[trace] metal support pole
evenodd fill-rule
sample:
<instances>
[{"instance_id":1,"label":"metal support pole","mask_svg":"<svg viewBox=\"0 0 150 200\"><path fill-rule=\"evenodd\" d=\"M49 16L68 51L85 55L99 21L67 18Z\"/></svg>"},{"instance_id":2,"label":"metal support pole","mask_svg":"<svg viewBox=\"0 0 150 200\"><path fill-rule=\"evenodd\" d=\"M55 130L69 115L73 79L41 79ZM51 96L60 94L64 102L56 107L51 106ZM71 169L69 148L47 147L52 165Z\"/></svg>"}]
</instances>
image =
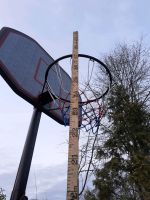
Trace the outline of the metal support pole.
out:
<instances>
[{"instance_id":1,"label":"metal support pole","mask_svg":"<svg viewBox=\"0 0 150 200\"><path fill-rule=\"evenodd\" d=\"M40 111L36 108L34 108L34 109L28 132L22 155L19 166L15 182L13 190L11 196L10 200L19 200L28 199L25 196L26 187L28 179L30 168L35 145L37 134L41 116L41 111Z\"/></svg>"}]
</instances>

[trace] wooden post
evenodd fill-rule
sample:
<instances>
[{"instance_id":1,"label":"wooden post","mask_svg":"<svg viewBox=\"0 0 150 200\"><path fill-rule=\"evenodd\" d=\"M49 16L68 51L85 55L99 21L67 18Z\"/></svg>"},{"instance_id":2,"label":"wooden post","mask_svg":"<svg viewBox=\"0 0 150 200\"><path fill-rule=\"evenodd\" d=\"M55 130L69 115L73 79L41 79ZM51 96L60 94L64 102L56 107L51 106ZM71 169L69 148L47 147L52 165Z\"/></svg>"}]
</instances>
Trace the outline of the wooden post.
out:
<instances>
[{"instance_id":1,"label":"wooden post","mask_svg":"<svg viewBox=\"0 0 150 200\"><path fill-rule=\"evenodd\" d=\"M79 149L78 138L78 123L79 119L78 114L79 103L78 88L78 32L73 32L73 47L72 66L72 76L71 95L70 114L70 120L69 139L68 159L68 164L67 183L67 200L78 200L79 187L78 178L78 153Z\"/></svg>"}]
</instances>

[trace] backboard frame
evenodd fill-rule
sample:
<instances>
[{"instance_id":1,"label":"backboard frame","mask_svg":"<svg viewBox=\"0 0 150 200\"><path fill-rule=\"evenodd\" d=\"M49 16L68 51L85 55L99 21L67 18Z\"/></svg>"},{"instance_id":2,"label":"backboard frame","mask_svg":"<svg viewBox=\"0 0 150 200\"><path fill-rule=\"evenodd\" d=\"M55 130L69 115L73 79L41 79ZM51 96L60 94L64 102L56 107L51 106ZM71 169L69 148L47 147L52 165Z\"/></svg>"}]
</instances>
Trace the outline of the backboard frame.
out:
<instances>
[{"instance_id":1,"label":"backboard frame","mask_svg":"<svg viewBox=\"0 0 150 200\"><path fill-rule=\"evenodd\" d=\"M34 73L33 77L40 85L41 83L41 90L39 91L39 95L35 98L30 92L26 90L17 82L15 78L9 70L7 66L6 66L0 56L0 73L1 75L14 92L28 102L38 109L43 112L50 117L59 123L63 125L64 125L64 122L63 117L56 115L58 114L54 112L50 112L43 107L40 101L40 92L42 92L42 88L44 83L44 78L43 80L43 84L38 78L38 71L40 66L40 62L45 62L45 66L48 67L54 60L39 44L39 43L32 38L25 34L21 32L11 28L7 27L3 27L0 31L0 49L2 47L9 35L10 34L16 34L26 39L31 41L43 52L50 62L48 63L41 57L38 62L35 71L35 75ZM69 80L71 85L71 79L69 75L60 67L62 71L66 75L68 82ZM46 72L46 67L45 70Z\"/></svg>"}]
</instances>

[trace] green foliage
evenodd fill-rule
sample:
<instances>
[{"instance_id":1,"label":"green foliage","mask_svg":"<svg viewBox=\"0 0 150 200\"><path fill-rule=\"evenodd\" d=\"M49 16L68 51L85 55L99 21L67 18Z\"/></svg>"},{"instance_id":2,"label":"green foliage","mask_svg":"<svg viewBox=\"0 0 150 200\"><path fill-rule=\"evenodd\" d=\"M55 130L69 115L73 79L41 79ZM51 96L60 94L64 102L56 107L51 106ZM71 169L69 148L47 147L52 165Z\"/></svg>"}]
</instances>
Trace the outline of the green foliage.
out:
<instances>
[{"instance_id":1,"label":"green foliage","mask_svg":"<svg viewBox=\"0 0 150 200\"><path fill-rule=\"evenodd\" d=\"M85 194L85 199L88 200L95 200L95 196L94 191L90 192L92 191L87 190Z\"/></svg>"},{"instance_id":2,"label":"green foliage","mask_svg":"<svg viewBox=\"0 0 150 200\"><path fill-rule=\"evenodd\" d=\"M0 190L0 200L6 200L6 195L3 193L4 191L1 187Z\"/></svg>"},{"instance_id":3,"label":"green foliage","mask_svg":"<svg viewBox=\"0 0 150 200\"><path fill-rule=\"evenodd\" d=\"M145 96L139 96L139 91L136 82L129 87L128 82L132 82L133 78L129 72L128 76L124 77L123 80L119 79L122 76L117 74L113 88L110 95L108 106L108 116L109 126L102 129L102 133L105 137L106 134L108 139L102 145L97 148L97 158L105 163L97 169L96 178L93 183L95 188L93 191L87 191L85 194L85 199L88 200L148 200L150 195L150 115ZM123 53L122 57L124 62L126 62L126 66L130 64ZM136 78L140 74L135 70L133 74ZM121 57L119 56L114 59L121 59ZM131 66L126 70L128 73ZM111 62L113 58L115 58L111 57Z\"/></svg>"},{"instance_id":4,"label":"green foliage","mask_svg":"<svg viewBox=\"0 0 150 200\"><path fill-rule=\"evenodd\" d=\"M136 102L131 102L123 87L118 87L114 90L109 103L111 110L109 114L109 118L111 118L112 124L110 130L104 130L105 134L109 134L109 139L105 143L102 150L98 154L99 159L110 159L104 166L101 170L98 170L97 177L95 181L95 185L100 189L99 197L103 200L107 193L108 195L107 199L144 199L148 198L150 181L150 157L149 159L150 151L150 117L148 112L144 109L140 103Z\"/></svg>"}]
</instances>

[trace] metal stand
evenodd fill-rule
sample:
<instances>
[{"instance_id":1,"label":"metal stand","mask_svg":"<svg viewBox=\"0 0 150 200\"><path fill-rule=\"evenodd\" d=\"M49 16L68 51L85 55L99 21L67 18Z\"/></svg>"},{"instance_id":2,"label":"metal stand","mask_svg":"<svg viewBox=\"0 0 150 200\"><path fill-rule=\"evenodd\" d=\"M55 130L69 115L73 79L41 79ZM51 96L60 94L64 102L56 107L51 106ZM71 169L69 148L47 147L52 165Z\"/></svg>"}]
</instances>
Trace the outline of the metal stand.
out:
<instances>
[{"instance_id":1,"label":"metal stand","mask_svg":"<svg viewBox=\"0 0 150 200\"><path fill-rule=\"evenodd\" d=\"M34 108L34 109L27 136L23 151L19 166L15 182L13 190L11 196L10 200L20 200L29 199L25 196L25 192L29 174L32 158L37 135L39 125L41 116L41 111L40 111L36 108Z\"/></svg>"}]
</instances>

